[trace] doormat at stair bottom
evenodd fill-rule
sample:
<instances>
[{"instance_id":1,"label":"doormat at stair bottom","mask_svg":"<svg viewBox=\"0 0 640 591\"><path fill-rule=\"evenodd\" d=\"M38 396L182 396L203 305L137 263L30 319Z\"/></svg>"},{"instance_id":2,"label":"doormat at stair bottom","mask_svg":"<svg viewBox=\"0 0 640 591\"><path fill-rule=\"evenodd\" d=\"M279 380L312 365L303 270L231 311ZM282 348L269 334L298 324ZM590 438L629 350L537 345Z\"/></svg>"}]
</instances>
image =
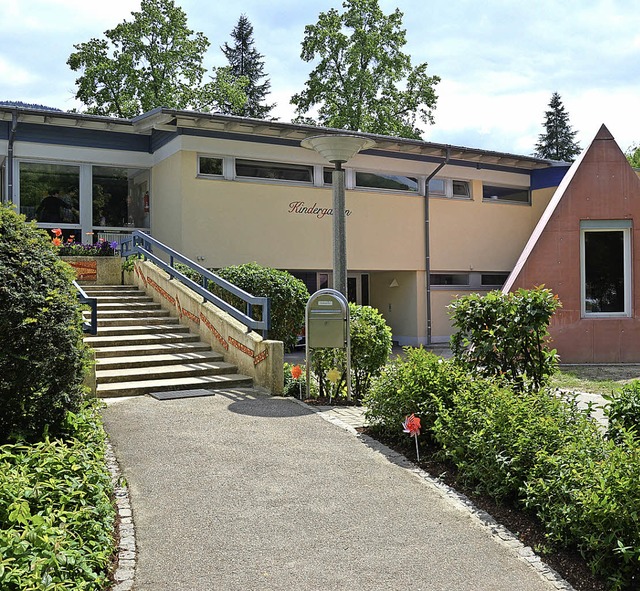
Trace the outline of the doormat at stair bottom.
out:
<instances>
[{"instance_id":1,"label":"doormat at stair bottom","mask_svg":"<svg viewBox=\"0 0 640 591\"><path fill-rule=\"evenodd\" d=\"M189 390L162 391L149 393L149 395L158 400L168 400L196 397L209 396L213 396L215 395L214 391L203 389L193 389Z\"/></svg>"}]
</instances>

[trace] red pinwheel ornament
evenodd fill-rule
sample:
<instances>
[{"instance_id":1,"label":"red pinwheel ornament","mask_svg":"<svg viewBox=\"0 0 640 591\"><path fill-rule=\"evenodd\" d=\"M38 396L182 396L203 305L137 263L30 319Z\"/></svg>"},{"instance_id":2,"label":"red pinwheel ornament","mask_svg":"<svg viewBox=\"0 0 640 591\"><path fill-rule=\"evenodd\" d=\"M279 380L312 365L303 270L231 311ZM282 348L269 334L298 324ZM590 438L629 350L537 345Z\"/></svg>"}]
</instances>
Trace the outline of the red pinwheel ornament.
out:
<instances>
[{"instance_id":1,"label":"red pinwheel ornament","mask_svg":"<svg viewBox=\"0 0 640 591\"><path fill-rule=\"evenodd\" d=\"M418 440L417 438L420 433L421 428L421 424L420 419L413 414L409 415L402 424L404 432L414 437L415 441L417 461L419 461L419 453Z\"/></svg>"}]
</instances>

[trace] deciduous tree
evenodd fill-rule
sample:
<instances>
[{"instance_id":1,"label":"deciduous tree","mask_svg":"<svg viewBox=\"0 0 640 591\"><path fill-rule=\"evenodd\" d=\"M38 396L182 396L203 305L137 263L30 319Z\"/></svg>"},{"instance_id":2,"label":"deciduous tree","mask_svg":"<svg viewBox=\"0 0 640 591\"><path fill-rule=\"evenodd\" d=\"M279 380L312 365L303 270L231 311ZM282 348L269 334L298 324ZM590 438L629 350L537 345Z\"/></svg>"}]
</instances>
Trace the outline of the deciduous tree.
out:
<instances>
[{"instance_id":1,"label":"deciduous tree","mask_svg":"<svg viewBox=\"0 0 640 591\"><path fill-rule=\"evenodd\" d=\"M225 43L221 48L227 59L229 64L228 68L230 77L237 80L245 77L247 81L244 91L247 98L246 103L241 105L231 102L219 105L221 112L234 115L264 119L269 117L270 112L276 104L266 104L265 100L270 91L270 81L264 72L264 56L254 48L253 28L247 16L242 14L231 34L234 41L232 45Z\"/></svg>"},{"instance_id":2,"label":"deciduous tree","mask_svg":"<svg viewBox=\"0 0 640 591\"><path fill-rule=\"evenodd\" d=\"M580 154L581 149L578 143L574 139L578 131L574 131L569 123L569 116L565 109L560 96L557 92L553 92L548 109L545 113L545 119L543 124L545 128L545 132L539 135L538 142L535 147L535 155L542 158L546 158L560 161L571 162Z\"/></svg>"},{"instance_id":3,"label":"deciduous tree","mask_svg":"<svg viewBox=\"0 0 640 591\"><path fill-rule=\"evenodd\" d=\"M628 149L625 154L630 164L635 168L640 168L640 144L632 144Z\"/></svg>"},{"instance_id":4,"label":"deciduous tree","mask_svg":"<svg viewBox=\"0 0 640 591\"><path fill-rule=\"evenodd\" d=\"M433 112L437 99L434 88L441 78L437 76L427 76L427 62L412 67L410 56L402 51L406 41L406 32L402 27L403 13L397 10L386 16L380 8L377 0L344 0L342 13L335 9L320 13L317 24L306 26L301 57L307 63L319 57L319 62L309 76L303 91L293 96L290 102L297 107L298 121L319 124L330 127L403 137L419 138L421 133L416 120L433 124ZM317 119L306 115L317 108Z\"/></svg>"},{"instance_id":5,"label":"deciduous tree","mask_svg":"<svg viewBox=\"0 0 640 591\"><path fill-rule=\"evenodd\" d=\"M75 45L67 63L73 71L80 71L81 75L76 81L77 87L76 98L85 104L89 113L122 117L132 117L160 106L181 109L209 110L221 103L242 104L246 99L242 90L247 80L231 78L225 69L215 70L209 83L203 81L206 71L202 61L209 42L202 32L194 33L187 25L187 15L171 0L142 0L140 12L132 12L133 19L104 32L104 37Z\"/></svg>"}]
</instances>

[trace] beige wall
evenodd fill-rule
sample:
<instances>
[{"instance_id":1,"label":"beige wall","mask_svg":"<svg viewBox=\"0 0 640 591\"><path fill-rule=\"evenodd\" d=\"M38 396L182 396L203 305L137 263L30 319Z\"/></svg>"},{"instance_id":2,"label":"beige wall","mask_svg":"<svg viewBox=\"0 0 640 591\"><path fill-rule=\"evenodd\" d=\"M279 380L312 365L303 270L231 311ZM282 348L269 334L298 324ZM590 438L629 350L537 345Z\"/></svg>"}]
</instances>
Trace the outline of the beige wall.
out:
<instances>
[{"instance_id":1,"label":"beige wall","mask_svg":"<svg viewBox=\"0 0 640 591\"><path fill-rule=\"evenodd\" d=\"M379 310L385 319L388 325L392 327L393 340L402 345L416 346L426 342L426 305L425 272L386 272L374 273L370 277L371 305ZM397 287L390 287L394 281L398 283Z\"/></svg>"},{"instance_id":2,"label":"beige wall","mask_svg":"<svg viewBox=\"0 0 640 591\"><path fill-rule=\"evenodd\" d=\"M188 207L188 194L183 192L182 184L183 154L179 152L155 164L152 170L150 200L151 198L151 220L153 236L176 250L182 253L185 236L182 219L184 209Z\"/></svg>"},{"instance_id":3,"label":"beige wall","mask_svg":"<svg viewBox=\"0 0 640 591\"><path fill-rule=\"evenodd\" d=\"M499 202L482 202L482 181L473 181L473 200L454 200L434 198L430 200L431 264L432 271L511 271L538 220L553 194L553 189L533 191L532 206Z\"/></svg>"}]
</instances>

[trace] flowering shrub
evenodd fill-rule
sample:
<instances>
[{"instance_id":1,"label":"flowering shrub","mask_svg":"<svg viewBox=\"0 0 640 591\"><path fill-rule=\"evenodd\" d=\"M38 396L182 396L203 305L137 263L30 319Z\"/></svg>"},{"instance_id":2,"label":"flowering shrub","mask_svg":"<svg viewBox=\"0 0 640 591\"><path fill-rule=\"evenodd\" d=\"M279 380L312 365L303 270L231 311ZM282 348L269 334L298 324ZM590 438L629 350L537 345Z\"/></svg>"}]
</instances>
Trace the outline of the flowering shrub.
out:
<instances>
[{"instance_id":1,"label":"flowering shrub","mask_svg":"<svg viewBox=\"0 0 640 591\"><path fill-rule=\"evenodd\" d=\"M98 239L95 243L91 244L79 243L75 241L75 236L71 235L66 241L63 240L62 231L58 228L51 230L53 234L52 242L57 251L60 256L111 256L115 255L119 246L117 242L109 242L103 239Z\"/></svg>"}]
</instances>

